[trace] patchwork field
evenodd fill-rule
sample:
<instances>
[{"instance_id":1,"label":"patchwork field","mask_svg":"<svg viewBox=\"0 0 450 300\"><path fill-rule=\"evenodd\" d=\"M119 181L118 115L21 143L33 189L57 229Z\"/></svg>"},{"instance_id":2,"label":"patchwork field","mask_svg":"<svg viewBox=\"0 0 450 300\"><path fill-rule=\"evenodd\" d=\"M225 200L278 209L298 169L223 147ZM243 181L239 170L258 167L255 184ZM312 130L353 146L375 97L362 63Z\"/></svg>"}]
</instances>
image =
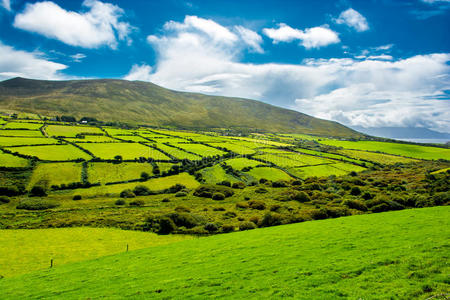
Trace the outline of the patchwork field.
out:
<instances>
[{"instance_id":1,"label":"patchwork field","mask_svg":"<svg viewBox=\"0 0 450 300\"><path fill-rule=\"evenodd\" d=\"M61 162L63 163L41 163L37 165L33 171L31 178L28 185L28 189L31 189L33 186L38 185L46 187L48 189L53 185L69 184L75 182L81 182L81 175L82 167L81 163Z\"/></svg>"},{"instance_id":2,"label":"patchwork field","mask_svg":"<svg viewBox=\"0 0 450 300\"><path fill-rule=\"evenodd\" d=\"M230 159L225 161L226 164L237 170L241 170L246 167L254 167L260 165L264 165L264 163L246 158L233 158L235 159Z\"/></svg>"},{"instance_id":3,"label":"patchwork field","mask_svg":"<svg viewBox=\"0 0 450 300\"><path fill-rule=\"evenodd\" d=\"M11 146L33 145L55 144L61 143L57 140L52 138L38 137L6 137L0 136L0 147Z\"/></svg>"},{"instance_id":4,"label":"patchwork field","mask_svg":"<svg viewBox=\"0 0 450 300\"><path fill-rule=\"evenodd\" d=\"M200 172L203 176L203 178L205 182L211 184L215 184L224 181L228 181L232 183L235 182L240 181L240 179L226 173L224 169L219 165L215 165L212 167L208 167L201 170Z\"/></svg>"},{"instance_id":5,"label":"patchwork field","mask_svg":"<svg viewBox=\"0 0 450 300\"><path fill-rule=\"evenodd\" d=\"M137 179L141 177L141 173L145 172L152 176L153 168L151 164L147 163L124 162L119 164L110 163L102 162L93 162L88 164L88 182L95 183L99 182L103 184L111 182L125 181L126 180Z\"/></svg>"},{"instance_id":6,"label":"patchwork field","mask_svg":"<svg viewBox=\"0 0 450 300\"><path fill-rule=\"evenodd\" d=\"M140 157L151 158L157 160L169 160L171 159L161 152L150 147L145 146L141 144L135 143L80 143L79 146L89 151L99 158L112 160L118 155L122 157L125 160L133 160Z\"/></svg>"},{"instance_id":7,"label":"patchwork field","mask_svg":"<svg viewBox=\"0 0 450 300\"><path fill-rule=\"evenodd\" d=\"M34 130L38 130L44 125L41 123L36 123L18 122L10 122L4 126L3 129L21 129Z\"/></svg>"},{"instance_id":8,"label":"patchwork field","mask_svg":"<svg viewBox=\"0 0 450 300\"><path fill-rule=\"evenodd\" d=\"M88 160L91 159L91 156L77 148L71 145L47 145L45 146L25 146L10 148L5 148L14 153L18 153L23 155L34 156L38 157L40 160L59 161L82 159Z\"/></svg>"},{"instance_id":9,"label":"patchwork field","mask_svg":"<svg viewBox=\"0 0 450 300\"><path fill-rule=\"evenodd\" d=\"M189 153L185 151L163 144L158 143L157 145L156 143L156 147L161 150L176 158L181 160L184 159L193 160L193 161L201 159L201 156Z\"/></svg>"},{"instance_id":10,"label":"patchwork field","mask_svg":"<svg viewBox=\"0 0 450 300\"><path fill-rule=\"evenodd\" d=\"M78 134L85 134L83 133L92 134L100 134L100 135L104 134L101 130L101 129L96 127L80 126L75 126L53 125L48 125L45 129L46 133L50 136L74 137Z\"/></svg>"},{"instance_id":11,"label":"patchwork field","mask_svg":"<svg viewBox=\"0 0 450 300\"><path fill-rule=\"evenodd\" d=\"M102 135L103 136L95 135L86 135L82 137L84 138L65 138L64 140L75 143L101 143L116 142L120 142L119 140L112 138L111 137Z\"/></svg>"},{"instance_id":12,"label":"patchwork field","mask_svg":"<svg viewBox=\"0 0 450 300\"><path fill-rule=\"evenodd\" d=\"M9 154L0 152L0 167L15 168L24 168L28 166L29 166L29 161L26 159Z\"/></svg>"},{"instance_id":13,"label":"patchwork field","mask_svg":"<svg viewBox=\"0 0 450 300\"><path fill-rule=\"evenodd\" d=\"M174 144L174 146L181 148L185 150L201 156L204 157L219 155L224 155L226 152L216 149L215 148L206 146L202 144L194 144L188 143L190 144L182 143L176 143L178 144Z\"/></svg>"},{"instance_id":14,"label":"patchwork field","mask_svg":"<svg viewBox=\"0 0 450 300\"><path fill-rule=\"evenodd\" d=\"M0 136L22 137L43 137L41 131L37 130L0 130Z\"/></svg>"},{"instance_id":15,"label":"patchwork field","mask_svg":"<svg viewBox=\"0 0 450 300\"><path fill-rule=\"evenodd\" d=\"M237 144L231 143L215 142L213 143L207 143L210 145L214 147L217 147L224 148L235 153L242 155L254 154L256 152L254 149L248 148L244 146L239 144L239 141Z\"/></svg>"},{"instance_id":16,"label":"patchwork field","mask_svg":"<svg viewBox=\"0 0 450 300\"><path fill-rule=\"evenodd\" d=\"M364 151L352 150L339 150L338 152L344 155L357 159L361 159L382 164L389 164L402 163L417 162L417 160L399 156L376 153Z\"/></svg>"},{"instance_id":17,"label":"patchwork field","mask_svg":"<svg viewBox=\"0 0 450 300\"><path fill-rule=\"evenodd\" d=\"M293 178L283 171L276 168L268 167L256 167L258 168L254 168L247 172L250 176L257 180L261 179L262 178L273 181L284 180L290 180Z\"/></svg>"}]
</instances>

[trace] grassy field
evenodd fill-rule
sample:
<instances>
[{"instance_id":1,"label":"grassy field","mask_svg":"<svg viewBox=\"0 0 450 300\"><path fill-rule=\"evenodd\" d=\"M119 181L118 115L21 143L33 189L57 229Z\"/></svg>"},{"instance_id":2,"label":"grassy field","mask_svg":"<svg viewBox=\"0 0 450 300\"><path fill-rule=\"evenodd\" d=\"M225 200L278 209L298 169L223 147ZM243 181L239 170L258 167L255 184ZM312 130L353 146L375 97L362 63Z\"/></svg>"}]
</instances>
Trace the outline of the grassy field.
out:
<instances>
[{"instance_id":1,"label":"grassy field","mask_svg":"<svg viewBox=\"0 0 450 300\"><path fill-rule=\"evenodd\" d=\"M0 136L22 137L43 137L41 131L37 130L0 130Z\"/></svg>"},{"instance_id":2,"label":"grassy field","mask_svg":"<svg viewBox=\"0 0 450 300\"><path fill-rule=\"evenodd\" d=\"M362 141L354 142L350 141L328 140L324 140L319 143L333 146L340 147L348 149L360 150L375 151L383 152L389 154L399 155L407 157L422 159L441 159L439 158L450 160L450 149L423 146L407 144L393 143L370 141Z\"/></svg>"},{"instance_id":3,"label":"grassy field","mask_svg":"<svg viewBox=\"0 0 450 300\"><path fill-rule=\"evenodd\" d=\"M181 159L198 160L202 157L194 154L188 153L182 150L163 144L158 143L157 145L156 143L156 147L178 159Z\"/></svg>"},{"instance_id":4,"label":"grassy field","mask_svg":"<svg viewBox=\"0 0 450 300\"><path fill-rule=\"evenodd\" d=\"M449 292L448 275L450 271L447 261L450 230L450 211L448 206L377 214L356 216L275 227L192 240L129 252L78 263L70 264L16 277L1 279L0 284L4 299L33 298L57 299L104 298L130 298L137 299L160 298L260 298L333 299L423 299Z\"/></svg>"},{"instance_id":5,"label":"grassy field","mask_svg":"<svg viewBox=\"0 0 450 300\"><path fill-rule=\"evenodd\" d=\"M95 183L99 182L103 184L105 183L112 182L122 181L140 178L141 172L147 172L151 177L153 169L152 164L146 163L125 162L118 164L109 163L103 162L93 162L88 164L88 182Z\"/></svg>"},{"instance_id":6,"label":"grassy field","mask_svg":"<svg viewBox=\"0 0 450 300\"><path fill-rule=\"evenodd\" d=\"M173 144L176 146L190 152L194 153L203 157L213 156L218 155L222 155L226 153L226 152L210 147L206 146L202 144L196 144L176 143L178 144Z\"/></svg>"},{"instance_id":7,"label":"grassy field","mask_svg":"<svg viewBox=\"0 0 450 300\"><path fill-rule=\"evenodd\" d=\"M38 130L44 125L41 123L36 123L18 122L9 122L2 128L5 129L23 129L34 130Z\"/></svg>"},{"instance_id":8,"label":"grassy field","mask_svg":"<svg viewBox=\"0 0 450 300\"><path fill-rule=\"evenodd\" d=\"M75 126L53 125L48 125L45 129L46 133L50 136L74 137L78 134L87 133L104 134L103 133L100 129L96 127L80 126Z\"/></svg>"},{"instance_id":9,"label":"grassy field","mask_svg":"<svg viewBox=\"0 0 450 300\"><path fill-rule=\"evenodd\" d=\"M296 147L295 151L307 154L309 154L322 157L334 159L338 160L342 160L350 162L358 163L360 164L365 162L359 161L361 160L349 158L341 155L331 153L316 151L307 149L297 148Z\"/></svg>"},{"instance_id":10,"label":"grassy field","mask_svg":"<svg viewBox=\"0 0 450 300\"><path fill-rule=\"evenodd\" d=\"M38 137L2 137L4 136L0 137L0 146L19 146L24 145L55 144L59 143L59 141L55 139L50 138Z\"/></svg>"},{"instance_id":11,"label":"grassy field","mask_svg":"<svg viewBox=\"0 0 450 300\"><path fill-rule=\"evenodd\" d=\"M19 168L23 168L28 166L30 162L26 159L19 157L6 153L0 152L0 167L5 167L12 168L10 167Z\"/></svg>"},{"instance_id":12,"label":"grassy field","mask_svg":"<svg viewBox=\"0 0 450 300\"><path fill-rule=\"evenodd\" d=\"M237 158L226 160L225 163L230 166L237 170L240 170L246 167L254 167L258 165L264 165L264 163L255 160L247 159L249 158L244 158L240 157L242 158Z\"/></svg>"},{"instance_id":13,"label":"grassy field","mask_svg":"<svg viewBox=\"0 0 450 300\"><path fill-rule=\"evenodd\" d=\"M114 159L115 156L120 155L125 160L130 160L141 157L151 158L157 160L170 160L170 158L165 155L161 152L150 147L145 146L141 144L135 143L82 143L78 144L83 148L88 150L96 156L102 159Z\"/></svg>"},{"instance_id":14,"label":"grassy field","mask_svg":"<svg viewBox=\"0 0 450 300\"><path fill-rule=\"evenodd\" d=\"M392 155L376 153L364 151L354 150L339 150L338 152L344 155L357 159L362 159L382 164L408 163L417 161L417 160L409 158Z\"/></svg>"},{"instance_id":15,"label":"grassy field","mask_svg":"<svg viewBox=\"0 0 450 300\"><path fill-rule=\"evenodd\" d=\"M79 158L88 160L91 159L91 156L77 148L71 145L46 145L44 146L26 146L10 148L5 148L11 151L25 155L35 156L42 160L60 161L71 160L79 159Z\"/></svg>"},{"instance_id":16,"label":"grassy field","mask_svg":"<svg viewBox=\"0 0 450 300\"><path fill-rule=\"evenodd\" d=\"M261 179L262 178L269 180L275 181L280 180L289 180L293 178L287 174L283 171L275 168L269 167L257 167L259 168L254 168L247 172L246 173L257 180Z\"/></svg>"},{"instance_id":17,"label":"grassy field","mask_svg":"<svg viewBox=\"0 0 450 300\"><path fill-rule=\"evenodd\" d=\"M349 164L343 163L337 163L333 164L329 164L313 166L309 166L293 168L288 169L292 174L301 178L305 178L313 176L322 177L333 175L339 176L347 174L352 171L359 172L365 170L365 168Z\"/></svg>"},{"instance_id":18,"label":"grassy field","mask_svg":"<svg viewBox=\"0 0 450 300\"><path fill-rule=\"evenodd\" d=\"M208 143L212 146L215 147L219 147L224 148L228 150L241 155L254 154L256 151L253 149L246 147L242 145L231 143L216 142L212 143Z\"/></svg>"},{"instance_id":19,"label":"grassy field","mask_svg":"<svg viewBox=\"0 0 450 300\"><path fill-rule=\"evenodd\" d=\"M66 141L77 143L95 143L114 142L121 142L118 140L107 136L87 135L83 137L85 138L65 138Z\"/></svg>"},{"instance_id":20,"label":"grassy field","mask_svg":"<svg viewBox=\"0 0 450 300\"><path fill-rule=\"evenodd\" d=\"M30 230L0 230L0 271L0 275L7 277L14 276L42 269L49 268L51 259L53 259L54 267L79 261L95 259L100 257L118 253L125 252L128 245L130 251L145 248L167 244L192 238L190 236L180 235L159 236L155 234L133 231L126 231L117 229L99 228L91 228L85 227L79 228L40 229Z\"/></svg>"},{"instance_id":21,"label":"grassy field","mask_svg":"<svg viewBox=\"0 0 450 300\"><path fill-rule=\"evenodd\" d=\"M59 163L42 163L38 164L34 170L29 183L28 184L28 191L36 184L49 188L53 185L67 184L75 182L81 182L81 173L82 167L81 163L63 162Z\"/></svg>"},{"instance_id":22,"label":"grassy field","mask_svg":"<svg viewBox=\"0 0 450 300\"><path fill-rule=\"evenodd\" d=\"M231 175L226 173L224 169L219 165L217 164L212 167L208 167L201 170L200 172L205 180L206 183L215 184L224 181L224 180L229 181L232 183L234 182L241 181L237 178Z\"/></svg>"},{"instance_id":23,"label":"grassy field","mask_svg":"<svg viewBox=\"0 0 450 300\"><path fill-rule=\"evenodd\" d=\"M138 142L147 142L149 141L139 136L136 136L132 135L130 136L117 136L115 137L125 141Z\"/></svg>"}]
</instances>

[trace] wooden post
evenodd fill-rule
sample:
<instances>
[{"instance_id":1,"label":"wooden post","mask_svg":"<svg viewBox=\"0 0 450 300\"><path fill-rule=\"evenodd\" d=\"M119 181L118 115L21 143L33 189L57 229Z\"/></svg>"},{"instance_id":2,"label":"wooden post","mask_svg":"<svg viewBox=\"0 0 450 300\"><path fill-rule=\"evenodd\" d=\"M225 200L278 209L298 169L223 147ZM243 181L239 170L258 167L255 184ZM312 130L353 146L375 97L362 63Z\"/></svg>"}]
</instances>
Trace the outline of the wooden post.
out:
<instances>
[{"instance_id":1,"label":"wooden post","mask_svg":"<svg viewBox=\"0 0 450 300\"><path fill-rule=\"evenodd\" d=\"M53 266L53 259L51 259L50 266L51 269Z\"/></svg>"},{"instance_id":2,"label":"wooden post","mask_svg":"<svg viewBox=\"0 0 450 300\"><path fill-rule=\"evenodd\" d=\"M126 251L127 253L129 249L129 245L127 244Z\"/></svg>"}]
</instances>

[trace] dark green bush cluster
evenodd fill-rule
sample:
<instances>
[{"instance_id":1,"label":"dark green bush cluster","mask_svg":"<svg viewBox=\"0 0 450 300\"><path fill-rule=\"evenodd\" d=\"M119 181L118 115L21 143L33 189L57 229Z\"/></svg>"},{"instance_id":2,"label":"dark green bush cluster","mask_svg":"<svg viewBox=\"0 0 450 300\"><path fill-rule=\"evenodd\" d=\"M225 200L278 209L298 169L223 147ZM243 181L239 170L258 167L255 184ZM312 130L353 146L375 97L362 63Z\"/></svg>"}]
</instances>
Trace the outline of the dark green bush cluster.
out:
<instances>
[{"instance_id":1,"label":"dark green bush cluster","mask_svg":"<svg viewBox=\"0 0 450 300\"><path fill-rule=\"evenodd\" d=\"M187 230L196 228L201 226L203 227L196 232L192 231L189 232L195 234L207 233L212 231L212 225L209 225L207 230L204 225L206 225L206 221L203 217L186 212L175 212L160 216L151 216L146 219L146 226L143 228L145 229L154 231L160 234L168 234L173 232L182 233L188 233Z\"/></svg>"},{"instance_id":2,"label":"dark green bush cluster","mask_svg":"<svg viewBox=\"0 0 450 300\"><path fill-rule=\"evenodd\" d=\"M123 198L132 198L136 197L135 193L130 189L126 189L124 190L120 193L120 197Z\"/></svg>"},{"instance_id":3,"label":"dark green bush cluster","mask_svg":"<svg viewBox=\"0 0 450 300\"><path fill-rule=\"evenodd\" d=\"M12 197L10 196L15 196L23 194L23 191L20 191L18 187L16 186L0 186L0 195L7 196Z\"/></svg>"},{"instance_id":4,"label":"dark green bush cluster","mask_svg":"<svg viewBox=\"0 0 450 300\"><path fill-rule=\"evenodd\" d=\"M3 204L9 203L10 201L10 199L9 198L4 196L0 196L0 205Z\"/></svg>"},{"instance_id":5,"label":"dark green bush cluster","mask_svg":"<svg viewBox=\"0 0 450 300\"><path fill-rule=\"evenodd\" d=\"M32 197L43 197L47 196L47 194L45 188L42 186L33 186L31 190L30 191L29 196Z\"/></svg>"},{"instance_id":6,"label":"dark green bush cluster","mask_svg":"<svg viewBox=\"0 0 450 300\"><path fill-rule=\"evenodd\" d=\"M27 199L19 202L19 203L16 207L17 209L34 210L44 210L58 207L60 204L54 201L37 199Z\"/></svg>"},{"instance_id":7,"label":"dark green bush cluster","mask_svg":"<svg viewBox=\"0 0 450 300\"><path fill-rule=\"evenodd\" d=\"M221 194L226 198L232 196L234 193L233 189L229 187L220 185L200 185L194 192L194 196L208 198L212 198L215 193L217 198L217 196L220 198L217 194Z\"/></svg>"}]
</instances>

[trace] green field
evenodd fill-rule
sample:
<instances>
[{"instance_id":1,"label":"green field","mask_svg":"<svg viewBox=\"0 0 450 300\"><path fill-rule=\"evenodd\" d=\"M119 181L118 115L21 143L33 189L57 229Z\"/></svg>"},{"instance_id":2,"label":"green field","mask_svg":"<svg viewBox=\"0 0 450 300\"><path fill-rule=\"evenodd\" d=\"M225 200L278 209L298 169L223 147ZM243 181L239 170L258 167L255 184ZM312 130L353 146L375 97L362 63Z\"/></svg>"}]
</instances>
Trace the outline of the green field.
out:
<instances>
[{"instance_id":1,"label":"green field","mask_svg":"<svg viewBox=\"0 0 450 300\"><path fill-rule=\"evenodd\" d=\"M81 163L64 162L60 163L41 163L37 165L32 174L30 181L28 185L28 191L35 185L40 185L49 188L53 185L69 184L75 182L81 182L81 173L82 167Z\"/></svg>"},{"instance_id":2,"label":"green field","mask_svg":"<svg viewBox=\"0 0 450 300\"><path fill-rule=\"evenodd\" d=\"M319 142L326 145L329 145L349 149L358 150L377 151L389 154L399 155L407 157L422 159L443 159L450 160L450 149L435 147L423 146L407 144L393 143L370 141L360 141L356 142L350 141L325 140Z\"/></svg>"},{"instance_id":3,"label":"green field","mask_svg":"<svg viewBox=\"0 0 450 300\"><path fill-rule=\"evenodd\" d=\"M100 129L96 127L80 126L74 126L54 125L48 125L45 129L46 133L50 136L74 137L78 134L88 133L99 134L103 134L103 133Z\"/></svg>"},{"instance_id":4,"label":"green field","mask_svg":"<svg viewBox=\"0 0 450 300\"><path fill-rule=\"evenodd\" d=\"M103 184L105 183L122 181L140 178L142 172L147 172L151 177L153 169L152 164L146 163L125 162L118 164L102 162L93 162L88 164L88 182L95 183L99 182Z\"/></svg>"},{"instance_id":5,"label":"green field","mask_svg":"<svg viewBox=\"0 0 450 300\"><path fill-rule=\"evenodd\" d=\"M34 130L38 130L44 125L41 123L36 123L18 122L9 122L2 128L5 129L23 129Z\"/></svg>"},{"instance_id":6,"label":"green field","mask_svg":"<svg viewBox=\"0 0 450 300\"><path fill-rule=\"evenodd\" d=\"M157 160L170 160L170 158L165 155L161 152L150 147L148 147L138 143L80 143L78 145L94 154L97 157L104 159L108 159L112 160L115 156L120 155L125 160L132 160L140 157L151 158Z\"/></svg>"},{"instance_id":7,"label":"green field","mask_svg":"<svg viewBox=\"0 0 450 300\"><path fill-rule=\"evenodd\" d=\"M150 190L155 191L163 190L172 186L176 184L182 184L189 188L196 188L199 184L194 177L186 173L180 173L180 174L171 176L163 177L158 178L149 180L144 182L138 182L119 184L97 186L86 189L76 189L69 192L70 195L81 195L91 197L107 195L113 195L118 196L119 193L126 189L132 189L138 185L142 185L147 186Z\"/></svg>"},{"instance_id":8,"label":"green field","mask_svg":"<svg viewBox=\"0 0 450 300\"><path fill-rule=\"evenodd\" d=\"M254 149L248 148L244 146L239 144L239 142L235 143L237 144L231 143L215 142L211 142L210 145L214 147L219 147L224 148L235 153L242 155L253 154L256 152Z\"/></svg>"},{"instance_id":9,"label":"green field","mask_svg":"<svg viewBox=\"0 0 450 300\"><path fill-rule=\"evenodd\" d=\"M227 174L223 168L219 165L217 164L212 167L208 167L201 170L200 172L203 176L203 179L205 179L205 182L211 184L215 184L219 182L226 181L230 181L231 183L235 182L240 181L240 179L235 177L230 174Z\"/></svg>"},{"instance_id":10,"label":"green field","mask_svg":"<svg viewBox=\"0 0 450 300\"><path fill-rule=\"evenodd\" d=\"M59 143L59 141L55 139L50 138L38 137L6 137L0 136L0 146L19 146L24 145L55 144Z\"/></svg>"},{"instance_id":11,"label":"green field","mask_svg":"<svg viewBox=\"0 0 450 300\"><path fill-rule=\"evenodd\" d=\"M275 181L280 180L289 180L293 178L283 171L275 168L269 167L259 167L251 169L249 172L245 172L255 179L258 180L262 178L269 180Z\"/></svg>"},{"instance_id":12,"label":"green field","mask_svg":"<svg viewBox=\"0 0 450 300\"><path fill-rule=\"evenodd\" d=\"M74 262L86 260L90 260L117 253L125 252L128 245L130 251L145 248L167 244L192 238L189 236L183 235L159 236L155 234L133 231L126 231L117 229L99 228L91 228L85 227L79 228L40 229L30 230L0 230L0 271L2 276L8 277L48 268L52 258L55 267Z\"/></svg>"},{"instance_id":13,"label":"green field","mask_svg":"<svg viewBox=\"0 0 450 300\"><path fill-rule=\"evenodd\" d=\"M194 144L188 143L190 144L182 143L176 143L178 144L173 144L177 147L181 148L185 150L201 156L204 157L219 155L224 155L226 152L210 147L206 146L202 144Z\"/></svg>"},{"instance_id":14,"label":"green field","mask_svg":"<svg viewBox=\"0 0 450 300\"><path fill-rule=\"evenodd\" d=\"M42 132L38 130L0 130L0 136L22 137L43 137Z\"/></svg>"},{"instance_id":15,"label":"green field","mask_svg":"<svg viewBox=\"0 0 450 300\"><path fill-rule=\"evenodd\" d=\"M65 138L67 141L75 143L95 143L114 142L120 142L119 140L112 138L111 137L102 135L103 136L95 135L87 135L82 138Z\"/></svg>"},{"instance_id":16,"label":"green field","mask_svg":"<svg viewBox=\"0 0 450 300\"><path fill-rule=\"evenodd\" d=\"M354 150L339 150L338 152L344 155L357 159L362 159L382 164L408 163L413 162L418 162L416 161L418 160L409 158L393 155L383 154L364 151Z\"/></svg>"},{"instance_id":17,"label":"green field","mask_svg":"<svg viewBox=\"0 0 450 300\"><path fill-rule=\"evenodd\" d=\"M92 158L89 155L77 148L71 145L46 145L44 146L26 146L10 148L4 148L13 152L25 155L35 156L42 160L59 161L82 159L88 160Z\"/></svg>"},{"instance_id":18,"label":"green field","mask_svg":"<svg viewBox=\"0 0 450 300\"><path fill-rule=\"evenodd\" d=\"M450 229L450 210L447 206L377 214L356 216L275 227L184 241L177 243L148 248L54 268L1 280L0 285L4 299L33 298L57 299L104 298L132 298L137 299L160 298L242 298L351 299L424 299L449 292L448 276L450 269L447 263Z\"/></svg>"},{"instance_id":19,"label":"green field","mask_svg":"<svg viewBox=\"0 0 450 300\"><path fill-rule=\"evenodd\" d=\"M264 165L264 163L254 160L253 160L246 158L244 158L240 157L242 158L238 158L230 159L225 161L226 164L231 166L233 169L240 170L246 167L254 167L260 165Z\"/></svg>"},{"instance_id":20,"label":"green field","mask_svg":"<svg viewBox=\"0 0 450 300\"><path fill-rule=\"evenodd\" d=\"M149 141L139 136L136 136L132 135L130 136L117 136L115 137L125 141L138 142L147 142Z\"/></svg>"},{"instance_id":21,"label":"green field","mask_svg":"<svg viewBox=\"0 0 450 300\"><path fill-rule=\"evenodd\" d=\"M26 159L19 157L15 156L11 154L0 152L0 167L17 168L23 168L29 166L29 161Z\"/></svg>"},{"instance_id":22,"label":"green field","mask_svg":"<svg viewBox=\"0 0 450 300\"><path fill-rule=\"evenodd\" d=\"M300 148L296 148L295 151L303 153L317 156L334 159L338 160L342 160L350 162L359 163L357 164L366 163L356 159L354 159L346 157L341 155L330 153L317 151L306 149Z\"/></svg>"},{"instance_id":23,"label":"green field","mask_svg":"<svg viewBox=\"0 0 450 300\"><path fill-rule=\"evenodd\" d=\"M333 164L329 164L313 166L309 166L293 168L289 168L289 170L292 174L301 178L305 178L313 176L322 177L333 175L339 176L344 175L352 171L359 172L365 170L365 168L358 166L350 164L344 163L337 163Z\"/></svg>"},{"instance_id":24,"label":"green field","mask_svg":"<svg viewBox=\"0 0 450 300\"><path fill-rule=\"evenodd\" d=\"M132 135L137 131L135 130L129 130L117 128L104 127L104 129L108 134L112 136L121 135Z\"/></svg>"},{"instance_id":25,"label":"green field","mask_svg":"<svg viewBox=\"0 0 450 300\"><path fill-rule=\"evenodd\" d=\"M178 159L183 159L194 160L192 161L201 159L201 157L197 155L185 152L185 151L163 144L158 143L157 145L156 143L156 147Z\"/></svg>"}]
</instances>

